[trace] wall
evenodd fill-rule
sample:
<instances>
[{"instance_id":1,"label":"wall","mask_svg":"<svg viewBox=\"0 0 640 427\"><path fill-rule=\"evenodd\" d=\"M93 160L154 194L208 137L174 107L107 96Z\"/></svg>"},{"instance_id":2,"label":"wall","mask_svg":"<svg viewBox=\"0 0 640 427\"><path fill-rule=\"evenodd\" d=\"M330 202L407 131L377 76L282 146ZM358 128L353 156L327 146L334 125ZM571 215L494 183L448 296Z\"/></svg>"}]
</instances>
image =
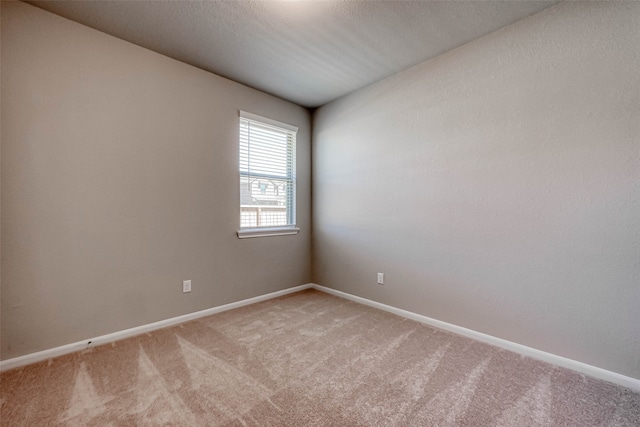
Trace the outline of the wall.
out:
<instances>
[{"instance_id":1,"label":"wall","mask_svg":"<svg viewBox=\"0 0 640 427\"><path fill-rule=\"evenodd\" d=\"M315 112L313 130L314 282L330 287L640 379L640 44L640 3L565 2L325 106ZM376 285L376 272L385 272L385 286Z\"/></svg>"},{"instance_id":2,"label":"wall","mask_svg":"<svg viewBox=\"0 0 640 427\"><path fill-rule=\"evenodd\" d=\"M310 127L308 111L300 107L160 55L22 3L2 2L2 308L1 312L2 358L6 359L306 283L310 281ZM298 222L302 230L299 235L239 240L235 235L239 222L238 153L238 113L240 109L299 126L297 153L298 179ZM193 280L193 292L182 295L181 286L183 279Z\"/></svg>"}]
</instances>

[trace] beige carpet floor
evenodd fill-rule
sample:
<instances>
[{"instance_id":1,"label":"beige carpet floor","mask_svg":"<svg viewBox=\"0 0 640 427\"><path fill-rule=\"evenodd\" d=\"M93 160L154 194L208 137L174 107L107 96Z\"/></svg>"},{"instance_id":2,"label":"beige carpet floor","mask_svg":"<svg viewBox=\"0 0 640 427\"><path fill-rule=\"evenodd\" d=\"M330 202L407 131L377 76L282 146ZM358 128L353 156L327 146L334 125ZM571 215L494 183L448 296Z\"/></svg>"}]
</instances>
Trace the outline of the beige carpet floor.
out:
<instances>
[{"instance_id":1,"label":"beige carpet floor","mask_svg":"<svg viewBox=\"0 0 640 427\"><path fill-rule=\"evenodd\" d=\"M640 426L640 395L621 387L531 359L384 312L311 290L203 318L184 324L6 372L0 376L0 423L4 426L161 426L506 426Z\"/></svg>"}]
</instances>

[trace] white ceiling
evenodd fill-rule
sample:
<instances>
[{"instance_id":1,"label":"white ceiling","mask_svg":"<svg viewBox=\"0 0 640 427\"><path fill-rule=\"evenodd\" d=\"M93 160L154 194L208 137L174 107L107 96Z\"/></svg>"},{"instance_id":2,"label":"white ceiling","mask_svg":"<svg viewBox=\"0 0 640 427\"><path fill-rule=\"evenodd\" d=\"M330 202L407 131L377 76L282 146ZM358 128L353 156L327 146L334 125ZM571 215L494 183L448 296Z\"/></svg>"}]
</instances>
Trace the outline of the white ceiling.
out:
<instances>
[{"instance_id":1,"label":"white ceiling","mask_svg":"<svg viewBox=\"0 0 640 427\"><path fill-rule=\"evenodd\" d=\"M36 6L154 51L307 107L318 106L503 27L552 5L559 1L384 1L378 0L290 1L162 1L158 0L116 1L28 1Z\"/></svg>"}]
</instances>

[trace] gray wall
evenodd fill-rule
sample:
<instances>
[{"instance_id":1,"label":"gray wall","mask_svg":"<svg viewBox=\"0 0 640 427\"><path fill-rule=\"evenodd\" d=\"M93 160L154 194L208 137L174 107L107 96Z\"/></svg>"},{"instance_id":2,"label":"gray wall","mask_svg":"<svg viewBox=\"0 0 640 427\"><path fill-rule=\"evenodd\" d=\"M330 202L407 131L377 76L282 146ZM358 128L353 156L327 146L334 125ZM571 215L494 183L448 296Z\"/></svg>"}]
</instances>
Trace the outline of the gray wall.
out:
<instances>
[{"instance_id":1,"label":"gray wall","mask_svg":"<svg viewBox=\"0 0 640 427\"><path fill-rule=\"evenodd\" d=\"M22 3L2 2L2 263L1 358L6 359L306 283L310 281L310 128L308 111L300 107L141 48ZM238 151L238 113L240 109L299 126L297 158L299 235L239 240L235 234L239 224ZM180 283L185 279L193 280L193 292L182 295Z\"/></svg>"},{"instance_id":2,"label":"gray wall","mask_svg":"<svg viewBox=\"0 0 640 427\"><path fill-rule=\"evenodd\" d=\"M640 379L640 3L565 2L321 108L314 116L313 133L314 281L320 284ZM385 272L386 285L376 285L376 272Z\"/></svg>"}]
</instances>

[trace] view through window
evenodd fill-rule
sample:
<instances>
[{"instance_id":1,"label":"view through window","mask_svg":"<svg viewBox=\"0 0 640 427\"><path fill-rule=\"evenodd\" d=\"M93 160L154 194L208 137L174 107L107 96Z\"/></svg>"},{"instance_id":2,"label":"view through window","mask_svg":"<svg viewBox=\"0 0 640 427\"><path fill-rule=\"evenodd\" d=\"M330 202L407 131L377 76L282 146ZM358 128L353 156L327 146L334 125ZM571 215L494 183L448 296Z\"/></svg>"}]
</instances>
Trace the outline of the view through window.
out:
<instances>
[{"instance_id":1,"label":"view through window","mask_svg":"<svg viewBox=\"0 0 640 427\"><path fill-rule=\"evenodd\" d=\"M240 176L240 228L280 227L295 226L295 205L296 187L295 164L295 141L298 128L241 111L240 124L240 160L239 164Z\"/></svg>"}]
</instances>

